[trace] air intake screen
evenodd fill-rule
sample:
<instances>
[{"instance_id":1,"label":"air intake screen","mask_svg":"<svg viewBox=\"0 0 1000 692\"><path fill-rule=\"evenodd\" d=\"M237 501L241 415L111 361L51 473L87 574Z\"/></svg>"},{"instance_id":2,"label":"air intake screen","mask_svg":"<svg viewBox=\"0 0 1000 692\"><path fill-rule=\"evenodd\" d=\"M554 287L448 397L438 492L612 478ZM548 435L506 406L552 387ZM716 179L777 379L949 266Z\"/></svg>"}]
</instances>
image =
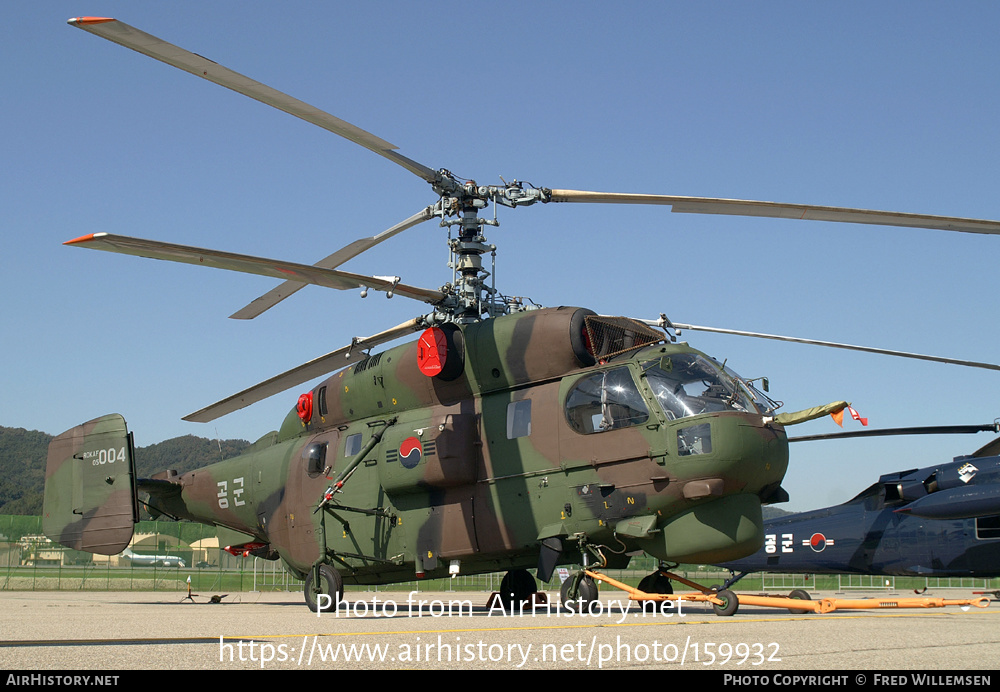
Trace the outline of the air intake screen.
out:
<instances>
[{"instance_id":1,"label":"air intake screen","mask_svg":"<svg viewBox=\"0 0 1000 692\"><path fill-rule=\"evenodd\" d=\"M585 328L588 341L588 350L598 360L607 360L617 355L667 340L664 334L635 320L625 317L588 316L585 320Z\"/></svg>"}]
</instances>

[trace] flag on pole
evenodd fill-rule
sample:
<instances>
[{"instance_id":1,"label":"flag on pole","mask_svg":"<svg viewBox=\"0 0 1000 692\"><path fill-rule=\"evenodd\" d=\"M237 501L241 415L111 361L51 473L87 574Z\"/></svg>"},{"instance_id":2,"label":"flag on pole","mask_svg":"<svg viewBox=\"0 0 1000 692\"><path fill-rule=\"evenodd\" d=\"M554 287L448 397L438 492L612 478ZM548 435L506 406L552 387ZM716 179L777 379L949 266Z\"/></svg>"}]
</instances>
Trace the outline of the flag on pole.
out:
<instances>
[{"instance_id":1,"label":"flag on pole","mask_svg":"<svg viewBox=\"0 0 1000 692\"><path fill-rule=\"evenodd\" d=\"M849 404L847 407L853 419L860 422L864 426L868 426L868 419L860 417L857 411L853 409Z\"/></svg>"}]
</instances>

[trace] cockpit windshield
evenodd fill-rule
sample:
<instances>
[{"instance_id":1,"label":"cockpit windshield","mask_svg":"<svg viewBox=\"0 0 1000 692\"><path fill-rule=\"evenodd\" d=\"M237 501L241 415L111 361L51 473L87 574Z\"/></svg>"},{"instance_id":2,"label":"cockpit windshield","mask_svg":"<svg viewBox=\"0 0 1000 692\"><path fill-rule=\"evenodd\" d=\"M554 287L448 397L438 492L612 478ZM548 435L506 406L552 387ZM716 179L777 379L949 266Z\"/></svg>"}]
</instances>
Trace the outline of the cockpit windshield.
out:
<instances>
[{"instance_id":1,"label":"cockpit windshield","mask_svg":"<svg viewBox=\"0 0 1000 692\"><path fill-rule=\"evenodd\" d=\"M757 410L766 415L771 413L781 406L781 404L771 399L765 394L758 390L753 384L754 380L748 380L741 377L724 363L718 366L722 368L724 376L730 380L735 386L743 390L753 402ZM766 378L757 378L764 381L766 386ZM718 365L718 361L714 362Z\"/></svg>"},{"instance_id":2,"label":"cockpit windshield","mask_svg":"<svg viewBox=\"0 0 1000 692\"><path fill-rule=\"evenodd\" d=\"M667 418L672 420L711 412L734 411L760 413L751 393L734 373L698 354L689 353L666 356L656 361L646 361L642 366L648 385Z\"/></svg>"}]
</instances>

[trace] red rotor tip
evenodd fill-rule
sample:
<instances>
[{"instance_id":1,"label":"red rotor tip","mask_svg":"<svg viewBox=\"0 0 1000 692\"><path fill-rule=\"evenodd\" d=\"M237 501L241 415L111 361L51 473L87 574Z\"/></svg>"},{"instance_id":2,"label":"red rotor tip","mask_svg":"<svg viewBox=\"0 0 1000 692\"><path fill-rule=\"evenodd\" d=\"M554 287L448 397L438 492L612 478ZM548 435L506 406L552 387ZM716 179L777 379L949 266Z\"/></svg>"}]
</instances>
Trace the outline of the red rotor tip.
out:
<instances>
[{"instance_id":1,"label":"red rotor tip","mask_svg":"<svg viewBox=\"0 0 1000 692\"><path fill-rule=\"evenodd\" d=\"M97 24L117 21L113 18L91 17L76 17L68 20L68 23L73 25L84 24Z\"/></svg>"},{"instance_id":2,"label":"red rotor tip","mask_svg":"<svg viewBox=\"0 0 1000 692\"><path fill-rule=\"evenodd\" d=\"M64 245L70 245L89 241L94 239L95 235L94 233L82 236L77 238L64 242Z\"/></svg>"}]
</instances>

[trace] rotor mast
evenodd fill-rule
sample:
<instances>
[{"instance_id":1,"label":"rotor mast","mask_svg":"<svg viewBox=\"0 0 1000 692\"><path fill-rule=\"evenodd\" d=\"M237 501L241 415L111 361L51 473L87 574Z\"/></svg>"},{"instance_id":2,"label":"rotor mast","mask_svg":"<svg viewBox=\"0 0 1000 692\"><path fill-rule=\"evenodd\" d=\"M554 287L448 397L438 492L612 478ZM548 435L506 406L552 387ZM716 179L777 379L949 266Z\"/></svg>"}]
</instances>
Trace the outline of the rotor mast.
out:
<instances>
[{"instance_id":1,"label":"rotor mast","mask_svg":"<svg viewBox=\"0 0 1000 692\"><path fill-rule=\"evenodd\" d=\"M482 256L488 252L495 255L496 246L489 244L483 230L483 226L499 226L499 220L479 217L480 212L488 207L490 202L508 207L525 206L541 201L549 201L551 194L549 190L530 187L525 189L523 183L516 181L499 186L479 186L473 181L461 182L449 171L441 169L432 187L442 197L434 212L441 217L441 227L458 227L458 237L448 239L454 282L443 289L452 299L440 305L433 315L434 321L449 321L459 323L470 323L508 313L511 307L498 299L496 288L485 281L493 274L484 268Z\"/></svg>"}]
</instances>

